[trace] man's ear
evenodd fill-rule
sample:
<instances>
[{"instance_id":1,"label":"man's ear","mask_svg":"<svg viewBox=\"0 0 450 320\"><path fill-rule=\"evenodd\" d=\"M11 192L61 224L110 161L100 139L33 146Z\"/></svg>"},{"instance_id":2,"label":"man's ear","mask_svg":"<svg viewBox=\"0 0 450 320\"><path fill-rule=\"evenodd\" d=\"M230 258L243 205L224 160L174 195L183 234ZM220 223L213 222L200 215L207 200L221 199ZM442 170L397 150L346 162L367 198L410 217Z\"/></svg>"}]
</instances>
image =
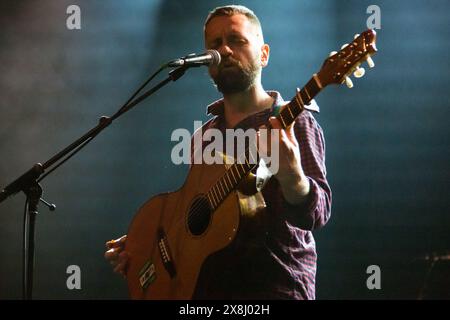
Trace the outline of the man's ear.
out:
<instances>
[{"instance_id":1,"label":"man's ear","mask_svg":"<svg viewBox=\"0 0 450 320\"><path fill-rule=\"evenodd\" d=\"M267 44L263 44L261 48L261 65L263 68L267 66L269 61L270 49L269 45Z\"/></svg>"}]
</instances>

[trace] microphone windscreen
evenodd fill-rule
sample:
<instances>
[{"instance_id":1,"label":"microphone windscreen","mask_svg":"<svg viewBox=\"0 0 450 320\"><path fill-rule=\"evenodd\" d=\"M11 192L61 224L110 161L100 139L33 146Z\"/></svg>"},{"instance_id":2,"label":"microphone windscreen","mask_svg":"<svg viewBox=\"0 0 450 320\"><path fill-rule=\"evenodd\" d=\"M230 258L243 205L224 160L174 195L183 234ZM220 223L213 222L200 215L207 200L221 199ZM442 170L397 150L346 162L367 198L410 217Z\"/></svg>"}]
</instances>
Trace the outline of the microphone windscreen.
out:
<instances>
[{"instance_id":1,"label":"microphone windscreen","mask_svg":"<svg viewBox=\"0 0 450 320\"><path fill-rule=\"evenodd\" d=\"M216 50L207 50L207 53L211 55L212 59L211 63L210 61L210 66L215 66L219 65L221 61L221 57L220 53Z\"/></svg>"}]
</instances>

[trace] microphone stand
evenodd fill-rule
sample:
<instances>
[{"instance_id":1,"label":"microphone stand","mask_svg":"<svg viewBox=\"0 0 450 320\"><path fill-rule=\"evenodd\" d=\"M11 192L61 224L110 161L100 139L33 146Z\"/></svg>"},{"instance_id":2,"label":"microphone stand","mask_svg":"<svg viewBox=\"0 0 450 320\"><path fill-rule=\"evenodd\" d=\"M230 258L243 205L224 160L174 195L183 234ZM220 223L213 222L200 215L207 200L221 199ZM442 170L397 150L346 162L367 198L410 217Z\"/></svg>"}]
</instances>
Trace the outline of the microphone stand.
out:
<instances>
[{"instance_id":1,"label":"microphone stand","mask_svg":"<svg viewBox=\"0 0 450 320\"><path fill-rule=\"evenodd\" d=\"M21 191L25 193L26 197L24 230L23 285L23 299L32 300L34 265L35 237L35 225L39 201L44 203L53 211L56 206L48 203L41 198L43 191L39 182L79 151L115 120L171 81L177 81L185 72L190 67L185 65L177 68L170 71L167 78L134 100L131 101L157 74L167 67L167 64L160 67L160 69L147 80L117 112L112 117L102 116L99 121L98 125L90 130L85 134L74 142L55 155L43 164L37 163L30 169L3 189L0 193L0 203L10 196ZM50 170L45 174L43 173L47 170ZM66 159L61 159L67 155Z\"/></svg>"}]
</instances>

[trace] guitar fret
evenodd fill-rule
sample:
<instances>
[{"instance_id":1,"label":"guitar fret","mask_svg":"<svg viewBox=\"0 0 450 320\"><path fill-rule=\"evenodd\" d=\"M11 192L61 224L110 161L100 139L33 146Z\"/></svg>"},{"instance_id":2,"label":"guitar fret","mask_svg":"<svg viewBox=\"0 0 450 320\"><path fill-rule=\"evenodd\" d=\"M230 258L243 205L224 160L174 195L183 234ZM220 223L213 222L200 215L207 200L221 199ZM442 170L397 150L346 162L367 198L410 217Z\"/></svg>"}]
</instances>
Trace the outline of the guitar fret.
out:
<instances>
[{"instance_id":1,"label":"guitar fret","mask_svg":"<svg viewBox=\"0 0 450 320\"><path fill-rule=\"evenodd\" d=\"M313 97L317 95L321 90L323 88L319 78L318 77L315 73L308 83L308 87L309 91L313 93L312 96Z\"/></svg>"},{"instance_id":2,"label":"guitar fret","mask_svg":"<svg viewBox=\"0 0 450 320\"><path fill-rule=\"evenodd\" d=\"M220 180L219 183L216 183L216 187L220 195L220 201L221 201L225 198L226 194L226 193L222 188L220 184Z\"/></svg>"},{"instance_id":3,"label":"guitar fret","mask_svg":"<svg viewBox=\"0 0 450 320\"><path fill-rule=\"evenodd\" d=\"M317 74L314 74L313 76L314 82L316 85L318 90L316 91L321 91L319 90L323 88L323 87Z\"/></svg>"},{"instance_id":4,"label":"guitar fret","mask_svg":"<svg viewBox=\"0 0 450 320\"><path fill-rule=\"evenodd\" d=\"M241 177L240 172L239 172L237 164L234 164L232 168L231 167L232 172L234 168L235 169L235 173L237 177L236 183L238 183Z\"/></svg>"},{"instance_id":5,"label":"guitar fret","mask_svg":"<svg viewBox=\"0 0 450 320\"><path fill-rule=\"evenodd\" d=\"M225 189L227 193L231 191L232 189L232 185L229 186L227 182L225 175L224 177L221 178L223 179L221 179L225 187Z\"/></svg>"},{"instance_id":6,"label":"guitar fret","mask_svg":"<svg viewBox=\"0 0 450 320\"><path fill-rule=\"evenodd\" d=\"M279 118L280 118L283 124L283 127L286 128L286 124L284 120L281 111L279 114Z\"/></svg>"},{"instance_id":7,"label":"guitar fret","mask_svg":"<svg viewBox=\"0 0 450 320\"><path fill-rule=\"evenodd\" d=\"M213 193L214 193L217 200L217 204L219 204L221 199L220 195L216 189L215 187L217 186L215 184L212 188Z\"/></svg>"},{"instance_id":8,"label":"guitar fret","mask_svg":"<svg viewBox=\"0 0 450 320\"><path fill-rule=\"evenodd\" d=\"M311 97L308 90L306 86L303 88L303 89L307 95L308 97L308 101L312 100L311 99Z\"/></svg>"},{"instance_id":9,"label":"guitar fret","mask_svg":"<svg viewBox=\"0 0 450 320\"><path fill-rule=\"evenodd\" d=\"M224 186L225 194L229 194L228 193L230 190L226 182L226 180L224 176L219 180Z\"/></svg>"},{"instance_id":10,"label":"guitar fret","mask_svg":"<svg viewBox=\"0 0 450 320\"><path fill-rule=\"evenodd\" d=\"M249 154L251 158L250 160L253 164L257 164L257 163L254 158L251 152L249 152Z\"/></svg>"},{"instance_id":11,"label":"guitar fret","mask_svg":"<svg viewBox=\"0 0 450 320\"><path fill-rule=\"evenodd\" d=\"M290 115L292 118L293 121L295 118L295 117L292 112L290 108L290 104L288 104L285 108L289 111Z\"/></svg>"},{"instance_id":12,"label":"guitar fret","mask_svg":"<svg viewBox=\"0 0 450 320\"><path fill-rule=\"evenodd\" d=\"M241 173L239 169L239 164L237 163L236 162L235 166L237 174L239 178L241 177Z\"/></svg>"},{"instance_id":13,"label":"guitar fret","mask_svg":"<svg viewBox=\"0 0 450 320\"><path fill-rule=\"evenodd\" d=\"M241 165L237 163L236 166L235 164L236 169L239 179L241 179L244 175L245 171L244 169L244 172L241 173L241 171L239 169Z\"/></svg>"},{"instance_id":14,"label":"guitar fret","mask_svg":"<svg viewBox=\"0 0 450 320\"><path fill-rule=\"evenodd\" d=\"M236 160L236 164L242 164L243 162L242 163L242 158L244 158L244 161L246 159L245 152L243 152L245 153L239 156L237 162Z\"/></svg>"},{"instance_id":15,"label":"guitar fret","mask_svg":"<svg viewBox=\"0 0 450 320\"><path fill-rule=\"evenodd\" d=\"M215 184L212 188L213 193L215 196L216 202L217 200L217 205L221 202L221 198L220 195L217 190Z\"/></svg>"},{"instance_id":16,"label":"guitar fret","mask_svg":"<svg viewBox=\"0 0 450 320\"><path fill-rule=\"evenodd\" d=\"M213 201L214 208L215 207L218 205L218 201L217 200L215 197L214 192L213 194L212 188L209 192Z\"/></svg>"},{"instance_id":17,"label":"guitar fret","mask_svg":"<svg viewBox=\"0 0 450 320\"><path fill-rule=\"evenodd\" d=\"M216 184L215 187L217 191L217 192L219 195L219 202L221 202L223 200L224 196L223 192L222 194L220 187L219 189L219 185Z\"/></svg>"},{"instance_id":18,"label":"guitar fret","mask_svg":"<svg viewBox=\"0 0 450 320\"><path fill-rule=\"evenodd\" d=\"M301 91L298 91L296 95L296 99L299 106L304 106L304 104L303 100L301 96Z\"/></svg>"},{"instance_id":19,"label":"guitar fret","mask_svg":"<svg viewBox=\"0 0 450 320\"><path fill-rule=\"evenodd\" d=\"M247 157L245 157L245 162L250 169L250 165L248 161Z\"/></svg>"},{"instance_id":20,"label":"guitar fret","mask_svg":"<svg viewBox=\"0 0 450 320\"><path fill-rule=\"evenodd\" d=\"M237 181L232 171L232 168L234 167L230 167L229 171L230 171L235 182L236 184L237 182Z\"/></svg>"},{"instance_id":21,"label":"guitar fret","mask_svg":"<svg viewBox=\"0 0 450 320\"><path fill-rule=\"evenodd\" d=\"M302 111L302 105L298 104L298 98L297 100L297 104L292 105L294 106L296 110L293 111L298 114L296 115L298 116Z\"/></svg>"},{"instance_id":22,"label":"guitar fret","mask_svg":"<svg viewBox=\"0 0 450 320\"><path fill-rule=\"evenodd\" d=\"M286 120L287 118L287 124L289 125L295 120L295 116L292 113L289 107L289 105L288 105L286 106L285 106L283 111L285 118Z\"/></svg>"},{"instance_id":23,"label":"guitar fret","mask_svg":"<svg viewBox=\"0 0 450 320\"><path fill-rule=\"evenodd\" d=\"M228 180L230 184L230 188L233 188L233 184L228 174L228 170L225 174L225 176Z\"/></svg>"},{"instance_id":24,"label":"guitar fret","mask_svg":"<svg viewBox=\"0 0 450 320\"><path fill-rule=\"evenodd\" d=\"M220 188L222 191L224 195L224 197L227 193L224 189L221 184L221 180L219 180L217 184L221 187Z\"/></svg>"},{"instance_id":25,"label":"guitar fret","mask_svg":"<svg viewBox=\"0 0 450 320\"><path fill-rule=\"evenodd\" d=\"M304 89L303 87L300 91L300 96L303 103L303 105L308 104L307 101L308 103L309 99L304 97Z\"/></svg>"},{"instance_id":26,"label":"guitar fret","mask_svg":"<svg viewBox=\"0 0 450 320\"><path fill-rule=\"evenodd\" d=\"M246 170L243 164L239 164L241 167L243 171L242 176L244 177L246 173Z\"/></svg>"},{"instance_id":27,"label":"guitar fret","mask_svg":"<svg viewBox=\"0 0 450 320\"><path fill-rule=\"evenodd\" d=\"M209 191L206 195L210 203L213 208L217 206L216 205L212 199L211 196L211 195Z\"/></svg>"}]
</instances>

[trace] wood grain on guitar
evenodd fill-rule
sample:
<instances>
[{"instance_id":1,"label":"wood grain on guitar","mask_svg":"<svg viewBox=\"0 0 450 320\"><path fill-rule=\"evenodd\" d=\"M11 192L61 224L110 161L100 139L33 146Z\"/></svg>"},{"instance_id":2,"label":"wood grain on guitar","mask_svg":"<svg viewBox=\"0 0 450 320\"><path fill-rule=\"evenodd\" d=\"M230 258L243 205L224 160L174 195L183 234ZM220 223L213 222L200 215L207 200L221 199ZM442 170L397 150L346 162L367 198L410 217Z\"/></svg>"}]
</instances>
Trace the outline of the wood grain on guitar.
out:
<instances>
[{"instance_id":1,"label":"wood grain on guitar","mask_svg":"<svg viewBox=\"0 0 450 320\"><path fill-rule=\"evenodd\" d=\"M238 194L238 190L256 166L246 157L244 163L235 163L229 166L217 164L210 165L202 164L192 165L184 185L177 191L158 195L150 199L139 209L130 225L125 249L130 256L127 278L130 296L134 299L190 299L193 295L201 267L208 256L230 244L236 236L243 203ZM349 75L353 73L359 78L364 72L360 65L363 61L368 61L370 68L374 65L370 57L376 52L376 34L374 30L367 30L337 52L333 52L324 62L320 71L313 76L303 88L298 90L294 98L279 110L277 117L285 128L292 124L296 117L305 110L318 112L311 103L312 99L328 85L345 83L350 87ZM255 208L259 208L259 204L254 204Z\"/></svg>"}]
</instances>

